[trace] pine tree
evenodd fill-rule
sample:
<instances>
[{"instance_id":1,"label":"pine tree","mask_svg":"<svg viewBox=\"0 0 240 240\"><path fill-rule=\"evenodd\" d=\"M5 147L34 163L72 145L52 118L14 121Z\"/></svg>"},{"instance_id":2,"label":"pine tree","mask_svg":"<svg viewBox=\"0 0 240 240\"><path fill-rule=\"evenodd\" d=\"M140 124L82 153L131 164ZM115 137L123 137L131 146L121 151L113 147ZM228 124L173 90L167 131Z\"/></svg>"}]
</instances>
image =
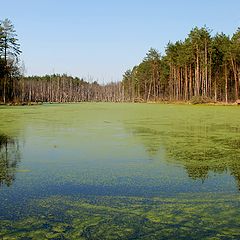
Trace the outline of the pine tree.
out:
<instances>
[{"instance_id":1,"label":"pine tree","mask_svg":"<svg viewBox=\"0 0 240 240\"><path fill-rule=\"evenodd\" d=\"M1 63L0 71L1 71L0 75L2 80L1 83L0 89L2 93L2 98L4 103L13 99L15 95L16 91L16 85L14 81L14 76L15 78L18 74L18 70L19 70L17 66L18 61L18 57L21 52L20 48L20 44L18 42L17 35L13 25L9 19L6 19L0 22L0 65Z\"/></svg>"}]
</instances>

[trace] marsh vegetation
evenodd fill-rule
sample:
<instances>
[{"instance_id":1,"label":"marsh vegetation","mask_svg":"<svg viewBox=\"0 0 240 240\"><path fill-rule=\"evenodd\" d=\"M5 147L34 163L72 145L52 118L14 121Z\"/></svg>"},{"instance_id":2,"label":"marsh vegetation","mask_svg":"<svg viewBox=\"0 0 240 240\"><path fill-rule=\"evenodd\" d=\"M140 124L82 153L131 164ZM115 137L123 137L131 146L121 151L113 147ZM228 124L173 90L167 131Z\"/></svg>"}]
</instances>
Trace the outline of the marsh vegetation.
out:
<instances>
[{"instance_id":1,"label":"marsh vegetation","mask_svg":"<svg viewBox=\"0 0 240 240\"><path fill-rule=\"evenodd\" d=\"M0 111L1 144L0 175L1 182L0 193L0 236L4 239L164 239L236 239L240 237L239 227L239 196L240 156L239 152L240 132L239 123L240 115L238 106L225 107L219 106L200 106L151 104L83 103L79 104L46 105L25 107L11 107L1 106ZM8 155L6 159L6 142Z\"/></svg>"}]
</instances>

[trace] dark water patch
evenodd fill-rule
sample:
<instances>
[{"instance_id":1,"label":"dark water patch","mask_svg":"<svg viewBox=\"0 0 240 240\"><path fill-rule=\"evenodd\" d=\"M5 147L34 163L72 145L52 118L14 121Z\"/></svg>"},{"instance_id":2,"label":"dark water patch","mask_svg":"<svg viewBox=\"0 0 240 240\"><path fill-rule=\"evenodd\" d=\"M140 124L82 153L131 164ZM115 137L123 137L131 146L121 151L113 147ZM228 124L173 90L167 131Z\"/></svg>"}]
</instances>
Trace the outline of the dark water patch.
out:
<instances>
[{"instance_id":1,"label":"dark water patch","mask_svg":"<svg viewBox=\"0 0 240 240\"><path fill-rule=\"evenodd\" d=\"M20 161L20 153L18 144L17 140L5 134L0 134L0 187L4 185L8 186L8 187L12 185L15 180L15 176L18 165Z\"/></svg>"}]
</instances>

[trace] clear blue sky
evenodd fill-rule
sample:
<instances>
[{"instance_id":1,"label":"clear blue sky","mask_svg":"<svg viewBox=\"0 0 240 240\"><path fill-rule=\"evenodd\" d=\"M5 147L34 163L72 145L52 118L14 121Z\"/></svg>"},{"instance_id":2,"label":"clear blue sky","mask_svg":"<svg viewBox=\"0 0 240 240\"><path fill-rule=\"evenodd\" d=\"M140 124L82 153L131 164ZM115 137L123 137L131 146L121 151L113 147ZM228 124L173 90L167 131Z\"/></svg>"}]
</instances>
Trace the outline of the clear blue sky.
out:
<instances>
[{"instance_id":1,"label":"clear blue sky","mask_svg":"<svg viewBox=\"0 0 240 240\"><path fill-rule=\"evenodd\" d=\"M28 75L41 75L53 73L65 73L86 78L91 77L101 82L115 81L120 80L124 71L139 63L150 47L157 48L162 54L168 41L183 40L194 26L206 26L213 29L213 33L222 32L231 35L240 25L240 0L203 0L199 1L189 0L144 0L37 0L1 0L0 19L9 18L15 26L20 42L23 53L21 57L24 61Z\"/></svg>"}]
</instances>

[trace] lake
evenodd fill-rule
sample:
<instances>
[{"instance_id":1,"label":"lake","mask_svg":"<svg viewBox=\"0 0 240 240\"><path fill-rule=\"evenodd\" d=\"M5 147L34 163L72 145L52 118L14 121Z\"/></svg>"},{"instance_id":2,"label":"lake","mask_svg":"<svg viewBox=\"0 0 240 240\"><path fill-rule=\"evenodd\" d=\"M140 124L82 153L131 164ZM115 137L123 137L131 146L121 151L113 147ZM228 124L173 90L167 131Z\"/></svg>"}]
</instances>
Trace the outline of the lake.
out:
<instances>
[{"instance_id":1,"label":"lake","mask_svg":"<svg viewBox=\"0 0 240 240\"><path fill-rule=\"evenodd\" d=\"M240 108L236 106L221 106L153 104L107 103L81 103L77 104L49 104L38 106L0 107L0 239L162 239L240 239Z\"/></svg>"}]
</instances>

